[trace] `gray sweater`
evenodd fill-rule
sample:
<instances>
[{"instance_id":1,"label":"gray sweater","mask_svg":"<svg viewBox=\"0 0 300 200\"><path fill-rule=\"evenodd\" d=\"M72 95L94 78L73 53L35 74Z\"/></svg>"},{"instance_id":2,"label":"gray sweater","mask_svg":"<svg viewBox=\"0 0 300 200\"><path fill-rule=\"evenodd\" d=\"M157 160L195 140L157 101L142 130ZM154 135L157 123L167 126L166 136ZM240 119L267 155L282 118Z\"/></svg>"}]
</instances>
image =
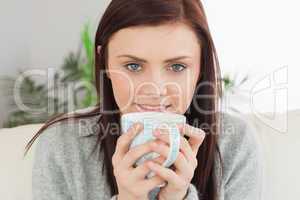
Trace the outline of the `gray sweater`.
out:
<instances>
[{"instance_id":1,"label":"gray sweater","mask_svg":"<svg viewBox=\"0 0 300 200\"><path fill-rule=\"evenodd\" d=\"M115 200L117 195L111 196L106 181L106 173L101 174L103 152L98 160L98 152L89 157L90 153L96 142L97 136L97 132L90 127L95 127L97 119L101 116L95 116L80 121L71 120L55 123L49 126L38 138L34 154L34 159L32 175L32 182L33 200L102 200ZM243 120L239 118L223 114L223 129L218 141L223 161L223 178L219 172L221 166L217 158L215 168L216 177L221 181L218 187L220 195L219 200L257 200L261 199L262 184L262 160L259 142L255 137L254 130L250 125ZM194 185L191 183L185 200L198 200L198 192ZM149 199L154 199L160 188L155 188L149 194Z\"/></svg>"}]
</instances>

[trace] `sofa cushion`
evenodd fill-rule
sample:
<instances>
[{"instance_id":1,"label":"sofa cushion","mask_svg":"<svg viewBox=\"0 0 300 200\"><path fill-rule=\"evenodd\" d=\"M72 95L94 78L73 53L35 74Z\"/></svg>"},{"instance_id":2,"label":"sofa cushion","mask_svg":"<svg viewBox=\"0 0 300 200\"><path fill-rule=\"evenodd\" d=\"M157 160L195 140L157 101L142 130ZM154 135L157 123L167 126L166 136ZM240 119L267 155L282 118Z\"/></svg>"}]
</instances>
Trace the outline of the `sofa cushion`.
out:
<instances>
[{"instance_id":1,"label":"sofa cushion","mask_svg":"<svg viewBox=\"0 0 300 200\"><path fill-rule=\"evenodd\" d=\"M10 128L0 129L0 156L1 160L0 171L0 189L1 199L10 200L31 200L31 173L33 154L35 148L36 142L34 142L26 157L23 157L25 150L26 145L43 124L33 124L20 126L14 128Z\"/></svg>"}]
</instances>

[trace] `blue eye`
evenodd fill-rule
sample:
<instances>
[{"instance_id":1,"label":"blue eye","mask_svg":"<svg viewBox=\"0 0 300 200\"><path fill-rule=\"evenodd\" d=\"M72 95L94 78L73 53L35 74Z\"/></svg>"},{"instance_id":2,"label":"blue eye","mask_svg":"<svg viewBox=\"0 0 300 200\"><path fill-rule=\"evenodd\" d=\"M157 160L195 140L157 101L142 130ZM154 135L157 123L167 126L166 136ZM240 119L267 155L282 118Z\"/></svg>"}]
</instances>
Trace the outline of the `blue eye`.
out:
<instances>
[{"instance_id":1,"label":"blue eye","mask_svg":"<svg viewBox=\"0 0 300 200\"><path fill-rule=\"evenodd\" d=\"M131 71L137 71L135 72L142 70L137 68L141 68L141 66L135 63L130 63L124 66Z\"/></svg>"},{"instance_id":2,"label":"blue eye","mask_svg":"<svg viewBox=\"0 0 300 200\"><path fill-rule=\"evenodd\" d=\"M170 67L173 68L173 71L178 72L182 71L187 67L181 64L175 64Z\"/></svg>"}]
</instances>

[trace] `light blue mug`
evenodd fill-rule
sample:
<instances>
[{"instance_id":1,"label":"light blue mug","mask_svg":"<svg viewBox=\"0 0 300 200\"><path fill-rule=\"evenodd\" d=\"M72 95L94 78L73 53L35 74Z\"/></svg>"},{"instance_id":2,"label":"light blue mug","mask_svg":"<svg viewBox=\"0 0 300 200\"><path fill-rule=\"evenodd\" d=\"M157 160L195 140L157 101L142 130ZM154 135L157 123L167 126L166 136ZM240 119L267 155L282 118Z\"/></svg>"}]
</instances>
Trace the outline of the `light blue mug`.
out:
<instances>
[{"instance_id":1,"label":"light blue mug","mask_svg":"<svg viewBox=\"0 0 300 200\"><path fill-rule=\"evenodd\" d=\"M141 122L144 127L142 131L135 137L130 145L130 148L134 147L138 145L146 143L147 141L154 140L155 136L153 135L153 131L157 128L167 129L169 134L170 150L167 157L162 166L166 167L170 167L175 161L178 155L180 148L180 133L175 124L186 124L186 117L183 115L174 113L166 112L133 112L131 113L126 113L121 116L121 125L122 133L124 133L134 124L132 123ZM153 159L159 156L159 154L155 152L150 152L145 154L136 161L135 165L139 165L146 160ZM149 178L155 175L152 171L147 174L146 178Z\"/></svg>"}]
</instances>

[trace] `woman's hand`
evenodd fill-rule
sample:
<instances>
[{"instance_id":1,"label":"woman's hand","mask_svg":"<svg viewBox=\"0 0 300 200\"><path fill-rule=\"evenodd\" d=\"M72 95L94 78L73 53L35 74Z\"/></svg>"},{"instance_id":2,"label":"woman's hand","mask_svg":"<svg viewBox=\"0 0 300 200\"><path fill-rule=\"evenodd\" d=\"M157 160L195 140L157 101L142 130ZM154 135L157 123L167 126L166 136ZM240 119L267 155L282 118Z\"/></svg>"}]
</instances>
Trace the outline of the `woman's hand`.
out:
<instances>
[{"instance_id":1,"label":"woman's hand","mask_svg":"<svg viewBox=\"0 0 300 200\"><path fill-rule=\"evenodd\" d=\"M153 161L148 162L149 168L154 171L157 175L161 177L168 182L167 183L166 187L162 187L158 195L158 200L170 200L168 199L177 200L182 200L186 195L195 170L197 166L197 160L196 156L199 148L203 141L205 137L205 132L198 128L186 124L182 125L178 125L181 135L180 147L180 151L176 160L174 164L174 170L166 168L161 165L165 159L168 155L169 149L169 134L166 130L160 129L155 129L154 134L159 140L160 145L154 150L161 155L156 161L152 162ZM189 140L182 136L185 135L189 136Z\"/></svg>"},{"instance_id":2,"label":"woman's hand","mask_svg":"<svg viewBox=\"0 0 300 200\"><path fill-rule=\"evenodd\" d=\"M136 146L130 149L129 148L130 144L132 140L143 128L143 124L139 123L135 123L134 125L130 127L128 131L124 133L118 138L115 152L112 158L113 169L117 184L119 193L117 198L120 200L126 199L135 200L148 200L148 193L154 188L160 185L166 181L159 176L155 176L149 179L145 179L145 176L151 171L147 166L147 161L138 166L134 168L133 166L137 159L146 153L153 152L155 148L155 143L158 140L153 140L141 145ZM159 158L155 158L154 161Z\"/></svg>"}]
</instances>

